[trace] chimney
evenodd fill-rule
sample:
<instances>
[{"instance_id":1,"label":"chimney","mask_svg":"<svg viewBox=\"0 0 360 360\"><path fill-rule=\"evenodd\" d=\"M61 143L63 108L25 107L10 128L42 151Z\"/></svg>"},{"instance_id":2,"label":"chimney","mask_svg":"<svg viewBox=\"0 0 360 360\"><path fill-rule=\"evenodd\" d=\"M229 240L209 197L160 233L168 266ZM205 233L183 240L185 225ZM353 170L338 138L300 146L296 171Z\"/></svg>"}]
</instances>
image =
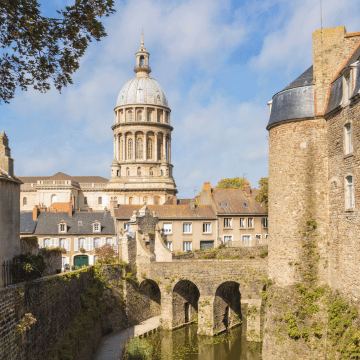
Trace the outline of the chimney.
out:
<instances>
[{"instance_id":1,"label":"chimney","mask_svg":"<svg viewBox=\"0 0 360 360\"><path fill-rule=\"evenodd\" d=\"M193 210L195 210L196 206L195 204L195 200L193 199L191 199L190 202L190 208Z\"/></svg>"},{"instance_id":2,"label":"chimney","mask_svg":"<svg viewBox=\"0 0 360 360\"><path fill-rule=\"evenodd\" d=\"M38 209L36 205L33 209L33 221L36 221L38 217Z\"/></svg>"},{"instance_id":3,"label":"chimney","mask_svg":"<svg viewBox=\"0 0 360 360\"><path fill-rule=\"evenodd\" d=\"M92 208L88 208L88 212L91 213L92 212Z\"/></svg>"},{"instance_id":4,"label":"chimney","mask_svg":"<svg viewBox=\"0 0 360 360\"><path fill-rule=\"evenodd\" d=\"M69 202L69 218L72 218L73 212L73 206L72 202Z\"/></svg>"},{"instance_id":5,"label":"chimney","mask_svg":"<svg viewBox=\"0 0 360 360\"><path fill-rule=\"evenodd\" d=\"M118 206L117 197L115 196L116 197L111 197L110 202L110 213L113 218L115 215L114 211Z\"/></svg>"},{"instance_id":6,"label":"chimney","mask_svg":"<svg viewBox=\"0 0 360 360\"><path fill-rule=\"evenodd\" d=\"M202 191L207 191L205 192L211 193L211 186L210 182L205 182L203 187Z\"/></svg>"},{"instance_id":7,"label":"chimney","mask_svg":"<svg viewBox=\"0 0 360 360\"><path fill-rule=\"evenodd\" d=\"M2 131L2 133L0 137L0 168L7 173L10 177L14 176L13 164L13 160L11 156L9 145L9 141L4 131Z\"/></svg>"}]
</instances>

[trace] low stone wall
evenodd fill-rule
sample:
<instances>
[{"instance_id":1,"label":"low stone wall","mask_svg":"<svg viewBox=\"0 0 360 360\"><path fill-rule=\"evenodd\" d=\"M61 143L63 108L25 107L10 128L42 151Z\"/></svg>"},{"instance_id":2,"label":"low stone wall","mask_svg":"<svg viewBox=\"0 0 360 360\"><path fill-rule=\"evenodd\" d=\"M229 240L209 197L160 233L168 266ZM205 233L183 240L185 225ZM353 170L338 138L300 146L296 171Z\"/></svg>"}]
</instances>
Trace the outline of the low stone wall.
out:
<instances>
[{"instance_id":1,"label":"low stone wall","mask_svg":"<svg viewBox=\"0 0 360 360\"><path fill-rule=\"evenodd\" d=\"M263 258L267 257L268 248L267 244L262 246L250 247L228 248L209 250L197 251L174 255L174 259L179 260L190 260L213 259L219 259L217 260L226 259L242 259Z\"/></svg>"}]
</instances>

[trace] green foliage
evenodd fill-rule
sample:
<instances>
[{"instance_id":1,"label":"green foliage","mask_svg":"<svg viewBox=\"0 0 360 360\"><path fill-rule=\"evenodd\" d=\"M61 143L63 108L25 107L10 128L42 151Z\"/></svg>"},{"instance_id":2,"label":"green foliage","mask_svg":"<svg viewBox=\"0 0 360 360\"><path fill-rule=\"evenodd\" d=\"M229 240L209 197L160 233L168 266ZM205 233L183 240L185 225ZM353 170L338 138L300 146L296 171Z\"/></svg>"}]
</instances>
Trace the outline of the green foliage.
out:
<instances>
[{"instance_id":1,"label":"green foliage","mask_svg":"<svg viewBox=\"0 0 360 360\"><path fill-rule=\"evenodd\" d=\"M249 181L245 178L244 177L240 178L241 177L237 177L233 178L229 178L220 180L215 188L220 189L244 189L245 187L249 187L250 185Z\"/></svg>"},{"instance_id":2,"label":"green foliage","mask_svg":"<svg viewBox=\"0 0 360 360\"><path fill-rule=\"evenodd\" d=\"M212 259L216 258L216 254L214 253L209 253L211 254L207 254L202 257L204 259Z\"/></svg>"},{"instance_id":3,"label":"green foliage","mask_svg":"<svg viewBox=\"0 0 360 360\"><path fill-rule=\"evenodd\" d=\"M48 258L49 257L58 255L62 253L62 250L60 246L56 247L47 247L40 249L39 254L43 256Z\"/></svg>"},{"instance_id":4,"label":"green foliage","mask_svg":"<svg viewBox=\"0 0 360 360\"><path fill-rule=\"evenodd\" d=\"M136 338L132 338L127 344L125 350L125 354L124 358L125 358L129 360L136 360L149 359L152 355L152 347L148 341L144 339Z\"/></svg>"},{"instance_id":5,"label":"green foliage","mask_svg":"<svg viewBox=\"0 0 360 360\"><path fill-rule=\"evenodd\" d=\"M260 255L261 258L266 258L264 257L268 256L268 250L265 250L261 252Z\"/></svg>"},{"instance_id":6,"label":"green foliage","mask_svg":"<svg viewBox=\"0 0 360 360\"><path fill-rule=\"evenodd\" d=\"M41 92L45 92L50 89L50 79L54 84L56 89L60 91L68 83L72 84L71 76L79 67L80 59L84 55L89 43L94 39L99 41L106 35L104 27L99 20L104 16L108 16L115 12L113 0L82 0L74 1L72 5L57 11L57 17L45 17L40 9L40 3L36 0L1 0L0 5L0 45L3 50L0 60L0 102L8 103L14 96L16 86L26 91L29 86Z\"/></svg>"},{"instance_id":7,"label":"green foliage","mask_svg":"<svg viewBox=\"0 0 360 360\"><path fill-rule=\"evenodd\" d=\"M28 237L21 237L20 240L21 241L25 242L30 248L34 248L38 247L38 237L36 236L32 236Z\"/></svg>"},{"instance_id":8,"label":"green foliage","mask_svg":"<svg viewBox=\"0 0 360 360\"><path fill-rule=\"evenodd\" d=\"M14 257L14 261L19 263L19 265L12 267L12 273L13 277L19 281L28 281L36 279L42 277L42 275L46 269L46 264L43 256L39 255L34 255L28 252L27 253L18 255Z\"/></svg>"},{"instance_id":9,"label":"green foliage","mask_svg":"<svg viewBox=\"0 0 360 360\"><path fill-rule=\"evenodd\" d=\"M257 196L256 194L255 200L259 202L265 202L265 210L268 211L268 177L263 177L258 181L259 187L260 185L260 190L258 194Z\"/></svg>"},{"instance_id":10,"label":"green foliage","mask_svg":"<svg viewBox=\"0 0 360 360\"><path fill-rule=\"evenodd\" d=\"M307 220L306 224L314 229L318 228L317 227L317 222L314 220Z\"/></svg>"},{"instance_id":11,"label":"green foliage","mask_svg":"<svg viewBox=\"0 0 360 360\"><path fill-rule=\"evenodd\" d=\"M168 284L168 286L167 284L165 288L167 292L171 292L172 287L171 284Z\"/></svg>"},{"instance_id":12,"label":"green foliage","mask_svg":"<svg viewBox=\"0 0 360 360\"><path fill-rule=\"evenodd\" d=\"M288 325L287 329L286 327L287 334L288 332L289 337L295 340L299 339L301 336L301 334L298 328L298 325L294 315L288 312L285 317L285 321Z\"/></svg>"}]
</instances>

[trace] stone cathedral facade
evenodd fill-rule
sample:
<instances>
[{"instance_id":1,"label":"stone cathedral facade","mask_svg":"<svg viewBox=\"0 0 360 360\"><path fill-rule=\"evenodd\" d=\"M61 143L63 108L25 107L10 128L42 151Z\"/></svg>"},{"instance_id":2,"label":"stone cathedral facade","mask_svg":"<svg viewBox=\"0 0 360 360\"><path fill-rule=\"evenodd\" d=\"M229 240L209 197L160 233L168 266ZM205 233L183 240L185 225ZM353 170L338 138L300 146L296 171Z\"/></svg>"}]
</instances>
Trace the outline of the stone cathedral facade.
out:
<instances>
[{"instance_id":1,"label":"stone cathedral facade","mask_svg":"<svg viewBox=\"0 0 360 360\"><path fill-rule=\"evenodd\" d=\"M97 176L72 176L62 173L58 173L52 176L33 176L21 177L23 184L21 188L21 211L31 210L36 206L50 207L56 202L72 202L75 209L100 211L110 207L110 201L114 204L148 204L161 205L177 193L176 185L173 176L173 166L171 162L171 135L173 128L170 124L170 110L166 96L160 85L150 77L149 54L144 45L143 34L140 48L136 55L136 65L134 69L136 76L126 83L119 93L114 111L115 115L115 122L112 128L114 135L114 158L111 168L111 175L110 179Z\"/></svg>"}]
</instances>

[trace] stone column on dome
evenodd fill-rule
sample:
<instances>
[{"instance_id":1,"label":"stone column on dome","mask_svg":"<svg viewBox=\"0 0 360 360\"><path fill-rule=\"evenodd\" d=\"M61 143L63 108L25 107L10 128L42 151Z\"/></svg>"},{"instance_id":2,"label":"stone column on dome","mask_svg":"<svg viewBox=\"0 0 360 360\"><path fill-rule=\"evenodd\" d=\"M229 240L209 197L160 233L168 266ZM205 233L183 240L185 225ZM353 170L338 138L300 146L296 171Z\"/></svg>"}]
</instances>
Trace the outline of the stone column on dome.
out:
<instances>
[{"instance_id":1,"label":"stone column on dome","mask_svg":"<svg viewBox=\"0 0 360 360\"><path fill-rule=\"evenodd\" d=\"M164 161L168 160L166 158L166 139L167 137L165 133L163 136L163 149L162 160Z\"/></svg>"},{"instance_id":2,"label":"stone column on dome","mask_svg":"<svg viewBox=\"0 0 360 360\"><path fill-rule=\"evenodd\" d=\"M171 138L169 135L169 141L168 139L169 142L169 146L168 144L169 150L169 157L168 161L171 165Z\"/></svg>"},{"instance_id":3,"label":"stone column on dome","mask_svg":"<svg viewBox=\"0 0 360 360\"><path fill-rule=\"evenodd\" d=\"M120 134L117 134L116 137L116 158L118 162L119 160L119 140Z\"/></svg>"},{"instance_id":4,"label":"stone column on dome","mask_svg":"<svg viewBox=\"0 0 360 360\"><path fill-rule=\"evenodd\" d=\"M144 133L143 146L143 160L146 161L147 159L147 146L148 136L148 132L146 132Z\"/></svg>"},{"instance_id":5,"label":"stone column on dome","mask_svg":"<svg viewBox=\"0 0 360 360\"><path fill-rule=\"evenodd\" d=\"M126 159L126 137L124 133L123 140L123 144L121 145L123 145L122 160L125 161Z\"/></svg>"},{"instance_id":6,"label":"stone column on dome","mask_svg":"<svg viewBox=\"0 0 360 360\"><path fill-rule=\"evenodd\" d=\"M133 121L137 121L136 114L136 107L133 107Z\"/></svg>"},{"instance_id":7,"label":"stone column on dome","mask_svg":"<svg viewBox=\"0 0 360 360\"><path fill-rule=\"evenodd\" d=\"M131 156L132 154L131 159L133 161L137 160L136 159L136 134L134 133L132 133L133 145L133 150Z\"/></svg>"},{"instance_id":8,"label":"stone column on dome","mask_svg":"<svg viewBox=\"0 0 360 360\"><path fill-rule=\"evenodd\" d=\"M146 106L144 108L144 121L145 121L149 120L147 118L148 114L147 116L148 113L148 110Z\"/></svg>"},{"instance_id":9,"label":"stone column on dome","mask_svg":"<svg viewBox=\"0 0 360 360\"><path fill-rule=\"evenodd\" d=\"M154 134L154 147L153 152L155 155L154 159L156 160L154 161L158 161L158 134L156 131Z\"/></svg>"}]
</instances>

